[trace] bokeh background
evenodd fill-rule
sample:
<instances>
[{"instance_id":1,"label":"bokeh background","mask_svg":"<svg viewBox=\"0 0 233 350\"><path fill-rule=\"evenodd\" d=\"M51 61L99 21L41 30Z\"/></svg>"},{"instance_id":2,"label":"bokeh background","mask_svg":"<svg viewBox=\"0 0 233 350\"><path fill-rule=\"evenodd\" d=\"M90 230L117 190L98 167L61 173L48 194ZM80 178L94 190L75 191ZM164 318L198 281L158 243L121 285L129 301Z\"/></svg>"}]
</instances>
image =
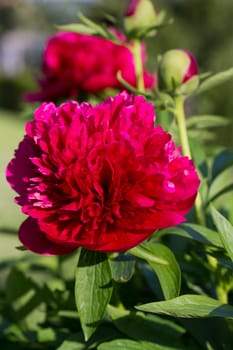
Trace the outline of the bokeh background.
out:
<instances>
[{"instance_id":1,"label":"bokeh background","mask_svg":"<svg viewBox=\"0 0 233 350\"><path fill-rule=\"evenodd\" d=\"M43 48L47 37L56 31L56 25L77 22L77 13L80 11L91 18L102 22L105 12L117 17L121 26L121 19L128 0L0 0L0 229L1 233L0 242L0 256L3 257L17 254L15 247L17 240L15 233L22 219L22 215L19 208L13 202L14 193L8 187L5 180L5 168L8 161L12 158L13 152L24 132L25 119L30 116L32 109L23 102L23 93L36 89L35 77L39 75ZM174 18L174 23L164 29L154 38L147 41L149 58L147 67L156 72L158 55L172 48L186 48L194 53L199 63L201 73L208 72L218 72L230 68L233 62L233 0L155 0L154 3L158 11L164 9L170 18ZM233 116L233 80L195 99L195 113L222 115L232 120ZM214 142L218 143L224 147L233 148L233 123L225 128L217 130Z\"/></svg>"}]
</instances>

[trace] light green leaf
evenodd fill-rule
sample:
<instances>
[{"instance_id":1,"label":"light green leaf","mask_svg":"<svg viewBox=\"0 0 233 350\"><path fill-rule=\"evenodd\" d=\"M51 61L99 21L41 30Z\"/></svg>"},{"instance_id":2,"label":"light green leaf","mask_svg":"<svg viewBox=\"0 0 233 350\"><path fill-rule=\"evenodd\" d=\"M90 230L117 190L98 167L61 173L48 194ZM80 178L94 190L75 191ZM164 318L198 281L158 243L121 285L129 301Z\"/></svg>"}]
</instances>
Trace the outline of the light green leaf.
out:
<instances>
[{"instance_id":1,"label":"light green leaf","mask_svg":"<svg viewBox=\"0 0 233 350\"><path fill-rule=\"evenodd\" d=\"M56 341L56 333L54 329L52 328L41 328L43 329L39 329L37 333L37 339L39 343L44 343L49 342Z\"/></svg>"},{"instance_id":2,"label":"light green leaf","mask_svg":"<svg viewBox=\"0 0 233 350\"><path fill-rule=\"evenodd\" d=\"M130 280L134 272L135 265L135 261L133 257L130 255L125 254L121 254L112 260L109 260L111 270L112 274L112 278L116 281L120 283L122 283L126 282Z\"/></svg>"},{"instance_id":3,"label":"light green leaf","mask_svg":"<svg viewBox=\"0 0 233 350\"><path fill-rule=\"evenodd\" d=\"M98 346L98 350L148 350L174 350L179 349L175 347L165 346L164 346L149 342L145 341L136 341L129 339L118 339L101 344Z\"/></svg>"},{"instance_id":4,"label":"light green leaf","mask_svg":"<svg viewBox=\"0 0 233 350\"><path fill-rule=\"evenodd\" d=\"M153 252L148 247L146 244L142 244L128 250L128 252L136 257L143 259L149 262L150 261L159 264L164 265L168 265L168 263L166 259L155 256Z\"/></svg>"},{"instance_id":5,"label":"light green leaf","mask_svg":"<svg viewBox=\"0 0 233 350\"><path fill-rule=\"evenodd\" d=\"M233 67L222 72L216 73L218 74L213 75L202 82L199 88L197 89L196 94L200 94L211 89L216 87L228 81L233 78Z\"/></svg>"},{"instance_id":6,"label":"light green leaf","mask_svg":"<svg viewBox=\"0 0 233 350\"><path fill-rule=\"evenodd\" d=\"M94 29L86 25L79 23L73 23L71 24L55 26L60 30L76 33L91 35L93 35L97 34L97 31Z\"/></svg>"},{"instance_id":7,"label":"light green leaf","mask_svg":"<svg viewBox=\"0 0 233 350\"><path fill-rule=\"evenodd\" d=\"M87 349L86 345L84 342L83 336L81 332L80 333L74 334L67 339L61 344L57 350L83 350Z\"/></svg>"},{"instance_id":8,"label":"light green leaf","mask_svg":"<svg viewBox=\"0 0 233 350\"><path fill-rule=\"evenodd\" d=\"M112 291L112 278L109 263L106 254L82 249L79 258L76 272L75 291L75 299L80 318L81 324L84 334L87 341L97 328L98 324L102 319L107 305L111 297Z\"/></svg>"},{"instance_id":9,"label":"light green leaf","mask_svg":"<svg viewBox=\"0 0 233 350\"><path fill-rule=\"evenodd\" d=\"M212 216L215 224L218 230L224 246L226 251L228 252L229 256L233 262L233 227L229 221L218 211L215 209L213 205L210 206L211 214Z\"/></svg>"},{"instance_id":10,"label":"light green leaf","mask_svg":"<svg viewBox=\"0 0 233 350\"><path fill-rule=\"evenodd\" d=\"M177 317L191 318L206 317L218 317L233 318L233 307L227 304L223 304L219 301L206 296L196 295L190 295L186 294L173 299L159 302L150 303L138 306L136 306L136 309L148 312L159 314L167 315Z\"/></svg>"},{"instance_id":11,"label":"light green leaf","mask_svg":"<svg viewBox=\"0 0 233 350\"><path fill-rule=\"evenodd\" d=\"M188 128L198 128L215 127L219 127L227 125L231 123L231 120L228 118L222 116L214 115L195 115L188 118L187 117L186 124Z\"/></svg>"},{"instance_id":12,"label":"light green leaf","mask_svg":"<svg viewBox=\"0 0 233 350\"><path fill-rule=\"evenodd\" d=\"M96 31L96 33L100 35L102 37L107 38L108 36L108 34L104 28L100 25L91 20L84 15L80 12L78 15L78 16L82 23L87 26Z\"/></svg>"}]
</instances>

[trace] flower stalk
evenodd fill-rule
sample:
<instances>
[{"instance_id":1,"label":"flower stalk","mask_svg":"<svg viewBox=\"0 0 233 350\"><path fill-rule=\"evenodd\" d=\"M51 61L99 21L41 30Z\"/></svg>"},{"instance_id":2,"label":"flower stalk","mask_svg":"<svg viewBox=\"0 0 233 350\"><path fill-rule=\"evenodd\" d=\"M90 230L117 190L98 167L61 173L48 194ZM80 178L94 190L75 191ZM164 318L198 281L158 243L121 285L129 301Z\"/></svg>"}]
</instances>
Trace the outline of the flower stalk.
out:
<instances>
[{"instance_id":1,"label":"flower stalk","mask_svg":"<svg viewBox=\"0 0 233 350\"><path fill-rule=\"evenodd\" d=\"M134 39L133 51L135 68L136 77L137 83L137 87L139 91L144 92L145 92L144 80L143 73L143 66L141 48L141 43L139 39Z\"/></svg>"},{"instance_id":2,"label":"flower stalk","mask_svg":"<svg viewBox=\"0 0 233 350\"><path fill-rule=\"evenodd\" d=\"M182 95L178 95L174 98L175 106L175 112L180 139L182 150L183 155L188 156L191 160L192 156L191 151L189 143L187 129L186 125L186 121L184 107L184 103L185 97ZM202 225L205 225L205 218L203 214L203 211L202 200L199 192L198 191L195 203L196 214L198 222Z\"/></svg>"}]
</instances>

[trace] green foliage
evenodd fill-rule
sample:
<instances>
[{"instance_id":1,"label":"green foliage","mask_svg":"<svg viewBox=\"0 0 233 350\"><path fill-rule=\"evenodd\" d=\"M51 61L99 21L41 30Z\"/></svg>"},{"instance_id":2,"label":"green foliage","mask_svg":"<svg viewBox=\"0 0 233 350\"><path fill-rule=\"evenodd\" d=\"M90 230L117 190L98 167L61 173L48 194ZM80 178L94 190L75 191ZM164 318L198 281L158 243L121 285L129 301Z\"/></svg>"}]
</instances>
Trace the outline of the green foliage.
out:
<instances>
[{"instance_id":1,"label":"green foliage","mask_svg":"<svg viewBox=\"0 0 233 350\"><path fill-rule=\"evenodd\" d=\"M155 313L168 315L178 317L182 317L186 318L193 317L220 317L233 318L233 307L228 305L221 304L219 301L205 296L197 295L183 295L176 298L170 300L153 303L149 303L135 307L140 310Z\"/></svg>"},{"instance_id":2,"label":"green foliage","mask_svg":"<svg viewBox=\"0 0 233 350\"><path fill-rule=\"evenodd\" d=\"M82 249L68 256L56 257L38 257L27 251L6 249L6 241L13 247L19 246L14 234L22 217L11 211L9 196L5 185L1 187L4 207L0 208L2 240L0 270L0 345L5 350L35 350L39 349L52 350L121 350L167 350L171 349L212 350L227 350L233 348L233 325L233 283L232 279L233 257L233 209L232 192L233 150L225 149L217 141L216 133L224 135L224 127L231 129L232 123L226 116L226 108L214 108L214 99L209 100L215 90L223 94L233 75L233 69L229 69L213 75L207 74L195 94L189 101L190 115L186 122L192 157L200 175L201 182L200 193L201 202L189 213L186 223L155 232L148 241L125 252L111 254L89 251ZM201 21L201 34L207 26L220 28L223 22L215 17L218 9L221 19L228 18L229 14L225 13L217 1L176 2L172 11L180 18L181 5L186 14L175 30L168 27L158 35L156 50L169 44L169 40L182 47L185 43L195 48L201 58L205 58L205 51L200 43L200 27L194 26L194 41L190 41L185 22L200 14L198 6L204 11L206 21ZM133 93L145 96L155 107L159 122L181 143L182 137L175 119L176 103L174 97L156 89L149 92L142 92L128 84L118 71L118 80ZM8 114L2 117L1 143L5 148L1 160L3 174L6 162L10 159L22 129L22 123ZM111 40L118 41L104 20L100 23L80 14L78 23L58 26L59 29L100 36ZM149 30L159 30L165 25L163 12L161 12L160 23ZM97 102L106 96L88 96ZM145 36L146 32L136 33L137 38ZM208 107L200 112L199 105ZM114 22L111 15L108 20ZM202 97L208 91L207 98ZM164 39L168 33L168 41Z\"/></svg>"},{"instance_id":3,"label":"green foliage","mask_svg":"<svg viewBox=\"0 0 233 350\"><path fill-rule=\"evenodd\" d=\"M82 249L80 253L77 266L75 288L75 295L76 303L83 331L85 336L85 340L89 339L96 329L98 324L102 320L106 307L110 300L112 292L112 285L111 281L112 277L107 255L102 253L87 251Z\"/></svg>"}]
</instances>

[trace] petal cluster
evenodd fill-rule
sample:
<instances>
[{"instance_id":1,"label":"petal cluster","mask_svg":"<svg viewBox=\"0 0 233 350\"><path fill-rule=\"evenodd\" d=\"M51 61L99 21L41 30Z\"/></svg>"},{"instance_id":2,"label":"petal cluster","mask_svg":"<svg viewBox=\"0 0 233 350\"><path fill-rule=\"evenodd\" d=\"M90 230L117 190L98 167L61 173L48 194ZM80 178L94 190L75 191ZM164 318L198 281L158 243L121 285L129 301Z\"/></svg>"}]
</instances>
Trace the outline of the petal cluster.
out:
<instances>
[{"instance_id":1,"label":"petal cluster","mask_svg":"<svg viewBox=\"0 0 233 350\"><path fill-rule=\"evenodd\" d=\"M23 244L32 251L43 254L66 254L81 246L87 249L107 252L122 251L135 246L150 236L155 230L178 224L185 220L184 216L193 205L199 184L198 176L191 160L180 155L180 149L175 147L170 135L159 126L154 126L155 118L153 106L141 96L133 96L124 92L113 98L106 99L104 103L95 106L85 103L79 104L73 101L66 102L57 107L52 103L43 103L35 112L34 120L27 123L25 135L7 168L7 179L14 190L18 192L17 203L22 206L22 211L30 217L20 226L19 237Z\"/></svg>"},{"instance_id":2,"label":"petal cluster","mask_svg":"<svg viewBox=\"0 0 233 350\"><path fill-rule=\"evenodd\" d=\"M117 79L117 73L120 71L124 79L131 85L136 86L136 79L133 55L131 50L125 41L121 45L106 39L89 35L69 32L59 32L48 40L44 53L42 67L43 77L37 81L40 86L40 91L33 93L28 93L25 97L27 101L56 101L62 98L75 97L83 93L97 93L102 91L107 88L111 88L122 89L122 86ZM154 84L154 77L146 71L144 71L144 79L146 88L151 88ZM145 51L142 46L142 53L143 59L145 62ZM117 33L118 38L122 37L125 40L121 33Z\"/></svg>"}]
</instances>

